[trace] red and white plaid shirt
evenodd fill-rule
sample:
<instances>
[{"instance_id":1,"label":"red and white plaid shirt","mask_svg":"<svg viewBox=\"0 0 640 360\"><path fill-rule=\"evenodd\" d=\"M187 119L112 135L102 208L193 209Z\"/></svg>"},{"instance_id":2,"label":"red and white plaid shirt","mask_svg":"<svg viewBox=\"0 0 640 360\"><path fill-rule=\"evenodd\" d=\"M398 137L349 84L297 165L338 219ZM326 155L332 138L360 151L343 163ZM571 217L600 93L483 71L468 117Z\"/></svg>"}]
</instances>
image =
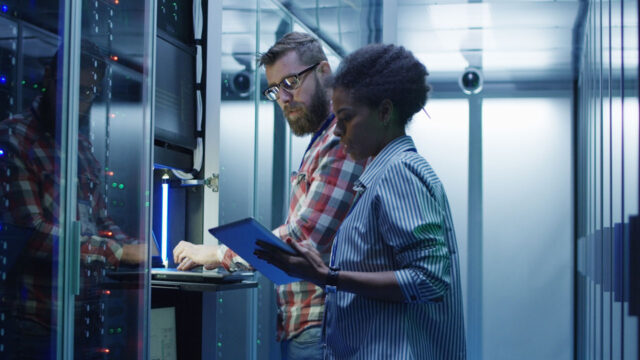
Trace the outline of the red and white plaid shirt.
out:
<instances>
[{"instance_id":1,"label":"red and white plaid shirt","mask_svg":"<svg viewBox=\"0 0 640 360\"><path fill-rule=\"evenodd\" d=\"M46 326L55 326L55 322L57 274L57 252L59 235L60 199L60 147L52 135L44 131L39 119L37 98L29 112L23 115L18 115L0 122L0 147L5 152L0 158L0 222L6 227L0 236L6 237L9 247L24 247L17 258L8 260L15 263L6 283L0 284L8 293L4 293L0 302L0 307L9 307L14 314L39 322ZM99 259L116 267L122 254L121 242L132 242L107 215L105 199L100 180L104 175L102 168L91 151L91 144L86 137L81 135L78 139L78 201L87 204L91 210L88 220L93 222L98 233L90 234L83 229L81 252L83 259L90 255L93 260Z\"/></svg>"},{"instance_id":2,"label":"red and white plaid shirt","mask_svg":"<svg viewBox=\"0 0 640 360\"><path fill-rule=\"evenodd\" d=\"M347 156L338 138L333 133L337 122L332 114L326 121L330 122L316 133L304 156L299 170L291 176L291 188L289 213L285 223L273 231L285 241L289 238L300 243L311 241L322 255L324 260L328 264L334 235L347 214L354 198L353 185L363 171L365 162L355 162ZM282 341L294 337L307 327L321 325L324 308L324 290L309 282L303 281L284 285L277 286L278 318L278 340ZM228 248L220 247L224 250L223 266L232 270L238 265L242 264L242 260Z\"/></svg>"}]
</instances>

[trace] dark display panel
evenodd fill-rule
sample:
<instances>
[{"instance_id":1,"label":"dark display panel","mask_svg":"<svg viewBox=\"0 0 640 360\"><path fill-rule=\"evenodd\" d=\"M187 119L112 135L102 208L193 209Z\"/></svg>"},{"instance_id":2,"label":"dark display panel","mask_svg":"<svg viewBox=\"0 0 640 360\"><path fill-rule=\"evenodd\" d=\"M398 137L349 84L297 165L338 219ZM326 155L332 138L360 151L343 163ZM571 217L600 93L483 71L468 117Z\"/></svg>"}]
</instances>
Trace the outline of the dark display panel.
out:
<instances>
[{"instance_id":1,"label":"dark display panel","mask_svg":"<svg viewBox=\"0 0 640 360\"><path fill-rule=\"evenodd\" d=\"M186 47L173 43L162 37L158 37L156 45L156 87L155 138L173 145L177 145L186 148L195 149L196 145L195 122L195 56Z\"/></svg>"},{"instance_id":2,"label":"dark display panel","mask_svg":"<svg viewBox=\"0 0 640 360\"><path fill-rule=\"evenodd\" d=\"M193 32L193 23L192 0L158 0L157 25L159 32L163 32L181 42L185 44L192 44L194 39Z\"/></svg>"}]
</instances>

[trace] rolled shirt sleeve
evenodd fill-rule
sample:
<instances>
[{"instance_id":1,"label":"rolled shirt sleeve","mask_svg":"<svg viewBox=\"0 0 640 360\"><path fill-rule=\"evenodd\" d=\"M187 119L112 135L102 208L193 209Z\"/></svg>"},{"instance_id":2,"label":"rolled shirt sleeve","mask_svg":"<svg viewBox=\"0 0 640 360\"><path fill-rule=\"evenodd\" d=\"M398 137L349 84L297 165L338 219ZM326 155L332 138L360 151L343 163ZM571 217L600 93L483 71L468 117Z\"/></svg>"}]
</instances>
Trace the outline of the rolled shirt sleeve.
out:
<instances>
[{"instance_id":1,"label":"rolled shirt sleeve","mask_svg":"<svg viewBox=\"0 0 640 360\"><path fill-rule=\"evenodd\" d=\"M402 161L392 165L383 177L380 195L380 220L385 236L384 241L393 248L396 267L395 276L407 302L436 302L442 300L449 288L451 280L451 254L445 238L446 230L445 211L442 195L442 187L438 184L427 184Z\"/></svg>"},{"instance_id":2,"label":"rolled shirt sleeve","mask_svg":"<svg viewBox=\"0 0 640 360\"><path fill-rule=\"evenodd\" d=\"M249 264L242 258L230 249L225 245L219 243L217 250L217 256L221 263L222 267L231 272L241 270L249 270L253 271L253 267Z\"/></svg>"}]
</instances>

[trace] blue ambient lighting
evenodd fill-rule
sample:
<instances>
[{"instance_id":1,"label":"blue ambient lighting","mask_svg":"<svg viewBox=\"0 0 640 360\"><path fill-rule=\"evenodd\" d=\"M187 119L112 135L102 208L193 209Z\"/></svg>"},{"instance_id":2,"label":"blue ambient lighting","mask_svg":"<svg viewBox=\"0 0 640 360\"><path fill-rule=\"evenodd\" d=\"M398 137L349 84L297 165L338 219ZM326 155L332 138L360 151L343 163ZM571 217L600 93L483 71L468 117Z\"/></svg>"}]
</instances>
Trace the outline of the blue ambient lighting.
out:
<instances>
[{"instance_id":1,"label":"blue ambient lighting","mask_svg":"<svg viewBox=\"0 0 640 360\"><path fill-rule=\"evenodd\" d=\"M167 247L168 218L168 196L169 186L168 181L169 177L165 174L162 178L163 179L162 186L162 211L161 228L162 226L161 235L161 259L166 268L167 264L168 266Z\"/></svg>"}]
</instances>

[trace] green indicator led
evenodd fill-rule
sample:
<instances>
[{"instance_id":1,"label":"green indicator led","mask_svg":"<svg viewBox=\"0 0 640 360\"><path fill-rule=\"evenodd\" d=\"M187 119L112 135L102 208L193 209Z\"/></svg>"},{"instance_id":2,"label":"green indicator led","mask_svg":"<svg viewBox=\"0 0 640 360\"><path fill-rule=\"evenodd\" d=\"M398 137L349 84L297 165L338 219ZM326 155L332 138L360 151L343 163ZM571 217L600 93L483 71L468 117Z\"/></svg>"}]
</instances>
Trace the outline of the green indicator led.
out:
<instances>
[{"instance_id":1,"label":"green indicator led","mask_svg":"<svg viewBox=\"0 0 640 360\"><path fill-rule=\"evenodd\" d=\"M20 83L23 85L27 84L26 83L26 81L24 80Z\"/></svg>"},{"instance_id":2,"label":"green indicator led","mask_svg":"<svg viewBox=\"0 0 640 360\"><path fill-rule=\"evenodd\" d=\"M222 303L223 301L223 300L221 297L219 300L219 303Z\"/></svg>"},{"instance_id":3,"label":"green indicator led","mask_svg":"<svg viewBox=\"0 0 640 360\"><path fill-rule=\"evenodd\" d=\"M123 189L124 188L124 184L119 184L118 187L119 189Z\"/></svg>"},{"instance_id":4,"label":"green indicator led","mask_svg":"<svg viewBox=\"0 0 640 360\"><path fill-rule=\"evenodd\" d=\"M261 343L260 339L258 339L257 342L258 345L262 344Z\"/></svg>"},{"instance_id":5,"label":"green indicator led","mask_svg":"<svg viewBox=\"0 0 640 360\"><path fill-rule=\"evenodd\" d=\"M39 88L38 87L38 84L34 84L33 87L35 89Z\"/></svg>"},{"instance_id":6,"label":"green indicator led","mask_svg":"<svg viewBox=\"0 0 640 360\"><path fill-rule=\"evenodd\" d=\"M115 188L119 185L115 182L113 182L112 185L113 188Z\"/></svg>"},{"instance_id":7,"label":"green indicator led","mask_svg":"<svg viewBox=\"0 0 640 360\"><path fill-rule=\"evenodd\" d=\"M122 327L121 329L120 327L116 329L116 333L121 333L122 331Z\"/></svg>"},{"instance_id":8,"label":"green indicator led","mask_svg":"<svg viewBox=\"0 0 640 360\"><path fill-rule=\"evenodd\" d=\"M145 206L148 207L150 206L150 202L148 200L146 203L145 201Z\"/></svg>"},{"instance_id":9,"label":"green indicator led","mask_svg":"<svg viewBox=\"0 0 640 360\"><path fill-rule=\"evenodd\" d=\"M46 88L42 88L41 90L42 92L46 92Z\"/></svg>"},{"instance_id":10,"label":"green indicator led","mask_svg":"<svg viewBox=\"0 0 640 360\"><path fill-rule=\"evenodd\" d=\"M218 342L217 345L218 347L222 347L222 343L220 342Z\"/></svg>"}]
</instances>

